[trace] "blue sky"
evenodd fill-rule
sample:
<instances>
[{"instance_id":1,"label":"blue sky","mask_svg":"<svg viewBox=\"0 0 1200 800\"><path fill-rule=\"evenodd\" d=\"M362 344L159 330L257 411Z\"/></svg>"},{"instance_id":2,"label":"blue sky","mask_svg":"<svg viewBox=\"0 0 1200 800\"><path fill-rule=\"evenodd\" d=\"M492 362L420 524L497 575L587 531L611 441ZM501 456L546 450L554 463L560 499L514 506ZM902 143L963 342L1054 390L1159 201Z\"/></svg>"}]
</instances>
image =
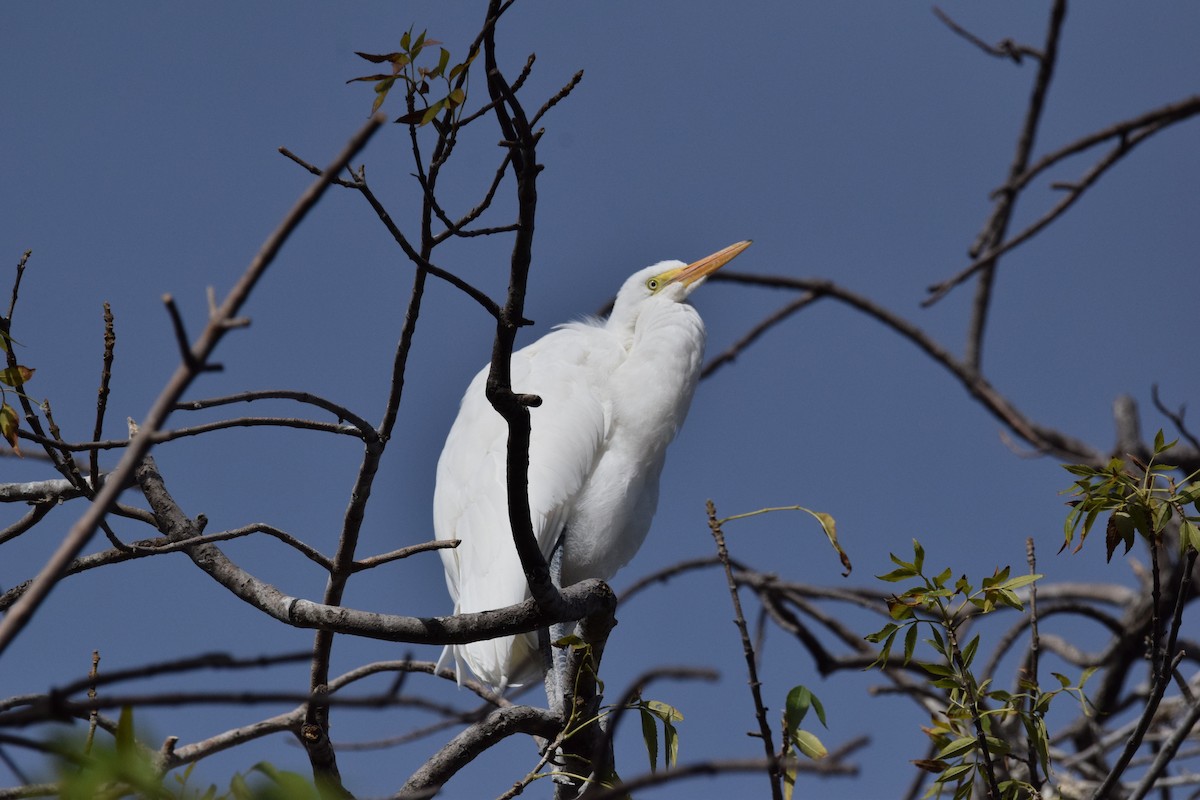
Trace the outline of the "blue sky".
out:
<instances>
[{"instance_id":1,"label":"blue sky","mask_svg":"<svg viewBox=\"0 0 1200 800\"><path fill-rule=\"evenodd\" d=\"M539 57L523 97L534 108L582 68L583 84L545 119L538 226L523 342L602 306L629 272L662 259L692 260L746 237L756 241L732 269L834 280L908 317L955 352L962 352L971 288L921 311L924 287L959 270L1009 165L1035 68L988 57L948 31L924 5L907 3L530 2L518 3L498 32L509 74L533 51ZM13 327L23 361L39 370L29 392L49 400L68 440L90 436L101 350L101 302L113 303L118 339L107 437L145 413L178 358L161 295L174 295L194 334L203 325L206 286L226 291L311 177L274 151L281 146L324 164L367 117L371 88L344 81L372 69L352 51L387 52L411 25L461 54L482 20L482 3L9 5L3 9L1 288L24 249L33 249ZM943 370L873 321L827 301L791 319L700 387L687 424L669 455L659 512L645 548L613 582L618 589L679 559L711 554L703 501L712 497L722 515L796 503L834 514L861 586L918 536L932 560L975 575L1024 561L1024 538L1033 536L1050 579L1129 580L1122 562L1105 567L1100 549L1058 556L1066 475L1054 460L1025 458L1007 445L1000 427ZM1052 229L1002 262L983 363L990 381L1030 417L1107 450L1113 442L1112 399L1129 392L1142 404L1146 431L1168 424L1151 410L1151 384L1174 406L1200 396L1184 322L1194 314L1199 160L1194 121L1163 132L1128 157ZM359 196L333 190L287 246L246 309L253 326L228 338L217 355L225 369L196 383L191 398L269 387L311 390L378 419L412 269ZM310 634L283 629L241 605L179 556L138 562L66 580L0 663L8 693L35 691L84 675L95 647L109 669L214 649L245 655L310 646ZM210 531L265 521L330 551L360 455L350 439L256 428L174 443L155 452L169 485L188 513L208 515ZM1071 8L1036 153L1196 92L1195 5L1092 2ZM722 577L707 571L647 592L623 609L604 661L607 685L619 688L652 665L712 665L724 675L717 686L656 685L651 693L683 710L681 760L760 754L744 674ZM491 320L452 287L434 281L426 298L397 432L368 510L363 553L431 539L432 468L463 388L491 351ZM799 645L773 630L766 643L765 694L776 711L790 686L805 682L826 700L830 746L872 732L861 780L809 786L820 797L889 797L923 751L917 716L900 703L867 697L871 675L822 681ZM793 581L842 584L837 560L808 520L775 515L730 527L732 554ZM436 555L380 568L352 584L346 603L364 609L426 615L450 610ZM791 297L770 290L711 283L692 297L708 324L711 356ZM413 232L416 191L403 128L389 125L358 159L399 224ZM947 2L942 8L984 39L1042 44L1046 4ZM230 556L292 595L319 599L325 580L309 563L269 542L236 542ZM466 209L495 168L498 131L480 124L446 176L447 203ZM440 263L500 299L507 281L508 241L470 242L439 250ZM396 789L433 742L394 752L345 755L350 787L368 797ZM481 761L448 787L448 797L494 796L534 763L533 747L522 740ZM5 545L0 586L30 578L80 511L67 504L32 534ZM281 709L266 707L146 714L154 733L194 739ZM334 736L346 742L394 735L429 721L413 710L336 718ZM281 736L219 759L203 774L216 781L261 759L303 770L302 752ZM757 775L661 790L656 797L690 797L766 789ZM334 669L405 654L397 645L345 642ZM1033 221L1058 198L1043 182L1020 202L1014 226ZM245 678L255 686L305 688L304 667ZM642 771L635 726L626 727L617 758L624 774ZM0 481L48 477L42 464L2 458ZM1049 180L1075 180L1092 163L1094 153L1068 161ZM203 675L187 686L225 686L230 677ZM429 691L442 700L463 697L431 681ZM127 538L150 534L123 522Z\"/></svg>"}]
</instances>

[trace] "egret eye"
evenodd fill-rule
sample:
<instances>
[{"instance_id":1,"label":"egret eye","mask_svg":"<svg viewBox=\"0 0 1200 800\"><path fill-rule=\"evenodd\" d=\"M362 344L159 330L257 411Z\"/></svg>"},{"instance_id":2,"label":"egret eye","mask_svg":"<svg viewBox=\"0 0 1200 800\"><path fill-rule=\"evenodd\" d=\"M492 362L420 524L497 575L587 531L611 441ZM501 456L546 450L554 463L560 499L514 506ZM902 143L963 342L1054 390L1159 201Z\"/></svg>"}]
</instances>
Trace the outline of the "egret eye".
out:
<instances>
[{"instance_id":1,"label":"egret eye","mask_svg":"<svg viewBox=\"0 0 1200 800\"><path fill-rule=\"evenodd\" d=\"M660 285L658 278L649 278L646 283L646 287L651 291L657 291Z\"/></svg>"}]
</instances>

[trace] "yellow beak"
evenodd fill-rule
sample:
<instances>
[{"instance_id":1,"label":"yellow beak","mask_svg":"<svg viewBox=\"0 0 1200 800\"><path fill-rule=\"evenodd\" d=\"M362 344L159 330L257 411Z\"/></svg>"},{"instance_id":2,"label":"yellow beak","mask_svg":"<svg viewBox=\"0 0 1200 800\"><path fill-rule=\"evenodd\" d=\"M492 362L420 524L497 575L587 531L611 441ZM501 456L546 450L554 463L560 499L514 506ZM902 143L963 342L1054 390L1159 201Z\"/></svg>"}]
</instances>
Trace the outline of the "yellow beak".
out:
<instances>
[{"instance_id":1,"label":"yellow beak","mask_svg":"<svg viewBox=\"0 0 1200 800\"><path fill-rule=\"evenodd\" d=\"M752 244L751 240L745 240L734 244L690 264L664 274L662 278L663 283L680 282L687 286L711 274L732 260Z\"/></svg>"}]
</instances>

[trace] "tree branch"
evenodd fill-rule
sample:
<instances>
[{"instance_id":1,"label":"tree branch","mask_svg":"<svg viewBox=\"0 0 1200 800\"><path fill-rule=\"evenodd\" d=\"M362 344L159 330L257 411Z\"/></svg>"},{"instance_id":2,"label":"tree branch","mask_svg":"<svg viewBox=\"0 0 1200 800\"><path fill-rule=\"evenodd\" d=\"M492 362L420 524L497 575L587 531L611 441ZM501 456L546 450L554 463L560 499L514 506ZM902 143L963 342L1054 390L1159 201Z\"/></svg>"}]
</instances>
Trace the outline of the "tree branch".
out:
<instances>
[{"instance_id":1,"label":"tree branch","mask_svg":"<svg viewBox=\"0 0 1200 800\"><path fill-rule=\"evenodd\" d=\"M84 515L76 522L29 589L0 622L0 655L29 621L71 562L86 545L115 501L130 475L152 446L151 435L160 429L175 404L199 373L184 362L178 368L147 414L140 427L144 435L135 435L121 461ZM323 194L332 179L366 143L382 122L382 117L374 117L352 139L344 150L298 200L277 230L269 237L246 271L206 326L191 351L194 363L205 364L259 280L291 234Z\"/></svg>"}]
</instances>

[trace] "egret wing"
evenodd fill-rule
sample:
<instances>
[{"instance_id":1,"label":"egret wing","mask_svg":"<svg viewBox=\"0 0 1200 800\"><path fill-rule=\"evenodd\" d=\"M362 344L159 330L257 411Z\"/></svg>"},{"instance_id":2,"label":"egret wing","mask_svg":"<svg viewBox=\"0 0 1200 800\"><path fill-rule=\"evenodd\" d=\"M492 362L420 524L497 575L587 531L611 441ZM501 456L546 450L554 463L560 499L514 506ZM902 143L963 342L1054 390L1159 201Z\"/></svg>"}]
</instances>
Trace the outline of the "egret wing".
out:
<instances>
[{"instance_id":1,"label":"egret wing","mask_svg":"<svg viewBox=\"0 0 1200 800\"><path fill-rule=\"evenodd\" d=\"M608 377L620 357L620 347L601 329L583 324L562 327L512 356L513 390L540 395L543 404L531 409L529 492L532 527L546 557L569 520L572 504L587 480L607 439L611 411L605 395ZM434 521L438 539L460 539L458 548L440 551L457 613L482 611L516 604L528 596L528 585L514 547L508 520L506 486L507 425L485 397L486 367L470 384L439 461L434 502ZM528 634L459 646L454 654L460 669L463 659L479 677L497 686L514 685L533 676L538 669L535 638Z\"/></svg>"}]
</instances>

